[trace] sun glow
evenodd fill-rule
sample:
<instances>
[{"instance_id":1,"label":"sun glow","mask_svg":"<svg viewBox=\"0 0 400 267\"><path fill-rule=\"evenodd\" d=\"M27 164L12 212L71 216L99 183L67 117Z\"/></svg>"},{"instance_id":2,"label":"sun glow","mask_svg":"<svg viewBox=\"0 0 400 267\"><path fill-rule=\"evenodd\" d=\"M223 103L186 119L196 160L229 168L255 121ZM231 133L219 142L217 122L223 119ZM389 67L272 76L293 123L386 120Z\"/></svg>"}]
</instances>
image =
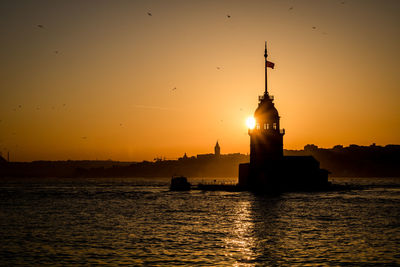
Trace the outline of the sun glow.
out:
<instances>
[{"instance_id":1,"label":"sun glow","mask_svg":"<svg viewBox=\"0 0 400 267\"><path fill-rule=\"evenodd\" d=\"M255 121L254 117L251 117L251 116L246 119L246 124L249 129L254 129L255 125L256 125L256 121Z\"/></svg>"}]
</instances>

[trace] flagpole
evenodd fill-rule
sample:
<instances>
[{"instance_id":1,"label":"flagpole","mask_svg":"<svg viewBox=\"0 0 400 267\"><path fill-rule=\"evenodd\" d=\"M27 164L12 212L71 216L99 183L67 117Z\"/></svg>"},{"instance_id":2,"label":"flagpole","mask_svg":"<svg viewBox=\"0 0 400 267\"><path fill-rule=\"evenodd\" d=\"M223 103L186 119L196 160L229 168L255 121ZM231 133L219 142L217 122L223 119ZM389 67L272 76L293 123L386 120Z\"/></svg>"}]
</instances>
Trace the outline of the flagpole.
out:
<instances>
[{"instance_id":1,"label":"flagpole","mask_svg":"<svg viewBox=\"0 0 400 267\"><path fill-rule=\"evenodd\" d=\"M267 66L268 68L267 63L267 44L265 40L265 51L264 55L265 59L265 95L268 95L267 84Z\"/></svg>"}]
</instances>

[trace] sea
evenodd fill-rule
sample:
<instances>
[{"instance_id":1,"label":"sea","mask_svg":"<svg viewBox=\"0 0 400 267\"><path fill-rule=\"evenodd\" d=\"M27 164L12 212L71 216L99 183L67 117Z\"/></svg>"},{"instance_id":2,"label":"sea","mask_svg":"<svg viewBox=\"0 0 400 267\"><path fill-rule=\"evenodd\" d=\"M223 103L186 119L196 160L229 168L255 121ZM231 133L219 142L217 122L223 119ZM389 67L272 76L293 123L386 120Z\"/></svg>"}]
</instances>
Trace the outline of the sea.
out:
<instances>
[{"instance_id":1,"label":"sea","mask_svg":"<svg viewBox=\"0 0 400 267\"><path fill-rule=\"evenodd\" d=\"M217 192L194 190L187 192L170 192L168 178L94 178L86 179L68 178L20 178L16 179L0 179L0 266L70 266L95 265L164 266L194 265L199 266L400 266L400 178L329 178L334 183L351 185L349 190L307 193L303 192L288 193L272 196L259 195L248 192ZM188 178L192 185L201 182L234 183L238 178Z\"/></svg>"}]
</instances>

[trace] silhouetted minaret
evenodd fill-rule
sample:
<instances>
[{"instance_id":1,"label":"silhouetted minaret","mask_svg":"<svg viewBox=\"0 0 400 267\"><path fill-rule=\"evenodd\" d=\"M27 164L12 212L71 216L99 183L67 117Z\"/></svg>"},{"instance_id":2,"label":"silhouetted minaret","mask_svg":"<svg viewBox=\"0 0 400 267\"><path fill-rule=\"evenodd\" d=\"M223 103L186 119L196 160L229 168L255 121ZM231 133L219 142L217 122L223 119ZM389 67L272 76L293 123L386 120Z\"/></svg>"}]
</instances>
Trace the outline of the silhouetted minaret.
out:
<instances>
[{"instance_id":1,"label":"silhouetted minaret","mask_svg":"<svg viewBox=\"0 0 400 267\"><path fill-rule=\"evenodd\" d=\"M218 141L217 142L214 148L215 156L218 156L216 157L220 156L220 147Z\"/></svg>"}]
</instances>

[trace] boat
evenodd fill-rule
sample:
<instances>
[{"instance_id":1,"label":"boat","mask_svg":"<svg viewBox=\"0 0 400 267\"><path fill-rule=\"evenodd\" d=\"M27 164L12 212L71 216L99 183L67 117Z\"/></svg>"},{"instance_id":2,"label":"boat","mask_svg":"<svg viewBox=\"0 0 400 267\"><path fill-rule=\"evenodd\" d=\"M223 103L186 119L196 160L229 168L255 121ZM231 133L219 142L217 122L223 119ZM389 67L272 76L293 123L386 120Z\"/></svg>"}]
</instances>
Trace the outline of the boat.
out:
<instances>
[{"instance_id":1,"label":"boat","mask_svg":"<svg viewBox=\"0 0 400 267\"><path fill-rule=\"evenodd\" d=\"M191 190L191 184L188 182L186 177L182 176L173 176L171 180L170 190L173 191L187 191Z\"/></svg>"}]
</instances>

